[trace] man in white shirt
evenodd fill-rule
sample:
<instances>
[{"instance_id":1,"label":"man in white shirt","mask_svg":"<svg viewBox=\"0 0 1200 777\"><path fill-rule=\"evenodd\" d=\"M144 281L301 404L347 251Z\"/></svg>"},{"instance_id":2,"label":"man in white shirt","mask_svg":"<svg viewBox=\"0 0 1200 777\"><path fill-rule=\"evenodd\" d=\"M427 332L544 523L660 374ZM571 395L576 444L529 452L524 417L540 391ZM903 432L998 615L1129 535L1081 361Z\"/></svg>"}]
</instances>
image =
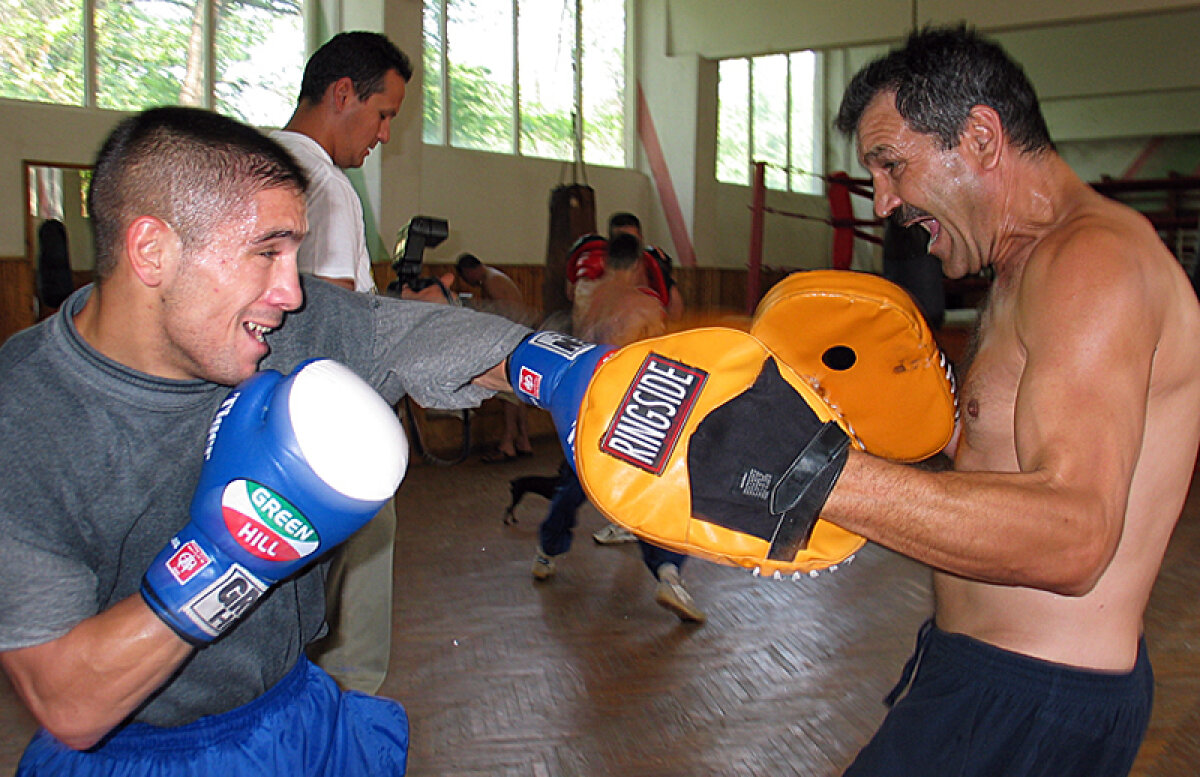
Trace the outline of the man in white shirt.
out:
<instances>
[{"instance_id":1,"label":"man in white shirt","mask_svg":"<svg viewBox=\"0 0 1200 777\"><path fill-rule=\"evenodd\" d=\"M337 35L315 52L306 65L296 111L283 129L271 135L288 149L311 177L308 198L309 233L300 249L300 270L357 291L374 291L370 258L365 244L363 207L344 170L361 166L375 145L390 140L390 123L399 112L412 71L408 58L383 35L367 32L348 32Z\"/></svg>"},{"instance_id":2,"label":"man in white shirt","mask_svg":"<svg viewBox=\"0 0 1200 777\"><path fill-rule=\"evenodd\" d=\"M412 70L408 57L383 35L370 32L344 32L333 37L313 54L306 65L295 112L285 127L270 134L294 156L310 178L307 205L309 231L298 251L298 270L358 292L376 293L366 244L362 203L343 170L360 167L376 144L389 141L391 120L398 114ZM310 648L310 656L345 689L376 693L386 676L390 656L392 564L396 517L390 501L377 516L340 548L330 569L326 587L329 634Z\"/></svg>"}]
</instances>

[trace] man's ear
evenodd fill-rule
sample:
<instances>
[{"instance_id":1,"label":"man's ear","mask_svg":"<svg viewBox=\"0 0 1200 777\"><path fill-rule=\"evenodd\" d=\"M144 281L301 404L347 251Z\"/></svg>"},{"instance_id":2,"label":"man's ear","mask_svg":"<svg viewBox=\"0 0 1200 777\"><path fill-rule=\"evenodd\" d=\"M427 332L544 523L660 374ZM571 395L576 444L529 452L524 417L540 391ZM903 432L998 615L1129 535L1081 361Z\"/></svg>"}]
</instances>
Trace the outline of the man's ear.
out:
<instances>
[{"instance_id":1,"label":"man's ear","mask_svg":"<svg viewBox=\"0 0 1200 777\"><path fill-rule=\"evenodd\" d=\"M146 286L156 287L161 284L179 252L179 240L173 230L162 220L151 216L141 216L134 220L126 230L125 241L125 258L135 276Z\"/></svg>"},{"instance_id":2,"label":"man's ear","mask_svg":"<svg viewBox=\"0 0 1200 777\"><path fill-rule=\"evenodd\" d=\"M340 111L345 109L352 99L357 99L357 94L352 80L349 76L344 76L332 83L327 89L327 93L332 102L332 106L335 111Z\"/></svg>"},{"instance_id":3,"label":"man's ear","mask_svg":"<svg viewBox=\"0 0 1200 777\"><path fill-rule=\"evenodd\" d=\"M970 154L982 169L994 169L1004 156L1005 134L1003 124L997 112L988 105L975 105L969 113L962 137L964 152Z\"/></svg>"}]
</instances>

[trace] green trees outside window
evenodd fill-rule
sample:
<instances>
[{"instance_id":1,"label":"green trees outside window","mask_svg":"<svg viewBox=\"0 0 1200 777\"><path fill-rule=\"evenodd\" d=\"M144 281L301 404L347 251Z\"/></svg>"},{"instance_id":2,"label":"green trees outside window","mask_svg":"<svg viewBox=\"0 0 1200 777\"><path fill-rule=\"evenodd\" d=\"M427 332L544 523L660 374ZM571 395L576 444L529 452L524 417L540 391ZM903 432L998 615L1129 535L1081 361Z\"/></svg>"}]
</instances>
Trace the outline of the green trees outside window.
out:
<instances>
[{"instance_id":1,"label":"green trees outside window","mask_svg":"<svg viewBox=\"0 0 1200 777\"><path fill-rule=\"evenodd\" d=\"M625 31L624 0L426 0L424 8L424 142L463 148L564 160L575 159L577 142L585 163L625 166Z\"/></svg>"},{"instance_id":2,"label":"green trees outside window","mask_svg":"<svg viewBox=\"0 0 1200 777\"><path fill-rule=\"evenodd\" d=\"M304 63L303 0L94 0L90 8L81 0L0 0L0 97L121 110L135 110L157 105L177 104L209 107L253 124L278 127L291 113Z\"/></svg>"}]
</instances>

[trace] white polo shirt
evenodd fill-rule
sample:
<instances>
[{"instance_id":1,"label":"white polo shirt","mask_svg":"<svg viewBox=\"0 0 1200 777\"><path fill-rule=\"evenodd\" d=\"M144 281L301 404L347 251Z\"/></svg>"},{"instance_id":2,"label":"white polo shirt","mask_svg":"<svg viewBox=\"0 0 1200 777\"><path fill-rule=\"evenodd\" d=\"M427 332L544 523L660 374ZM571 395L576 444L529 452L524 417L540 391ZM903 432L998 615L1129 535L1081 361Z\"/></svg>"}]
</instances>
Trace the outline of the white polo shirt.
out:
<instances>
[{"instance_id":1,"label":"white polo shirt","mask_svg":"<svg viewBox=\"0 0 1200 777\"><path fill-rule=\"evenodd\" d=\"M356 292L376 292L370 258L366 247L363 208L357 193L345 173L334 164L330 156L316 141L304 134L283 130L270 132L270 137L280 143L293 155L309 177L310 185L307 194L307 212L309 232L298 250L299 271L327 277L353 279Z\"/></svg>"}]
</instances>

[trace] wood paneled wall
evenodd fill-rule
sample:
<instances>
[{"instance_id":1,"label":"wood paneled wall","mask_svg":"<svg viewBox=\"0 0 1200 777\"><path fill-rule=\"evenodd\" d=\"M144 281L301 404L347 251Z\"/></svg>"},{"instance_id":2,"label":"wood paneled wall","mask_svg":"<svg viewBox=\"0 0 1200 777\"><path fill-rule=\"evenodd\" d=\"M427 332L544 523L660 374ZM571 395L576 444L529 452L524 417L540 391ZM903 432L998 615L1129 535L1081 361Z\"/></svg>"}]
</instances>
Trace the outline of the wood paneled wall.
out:
<instances>
[{"instance_id":1,"label":"wood paneled wall","mask_svg":"<svg viewBox=\"0 0 1200 777\"><path fill-rule=\"evenodd\" d=\"M0 342L7 340L9 336L35 323L37 316L34 276L30 261L23 257L0 257Z\"/></svg>"}]
</instances>

